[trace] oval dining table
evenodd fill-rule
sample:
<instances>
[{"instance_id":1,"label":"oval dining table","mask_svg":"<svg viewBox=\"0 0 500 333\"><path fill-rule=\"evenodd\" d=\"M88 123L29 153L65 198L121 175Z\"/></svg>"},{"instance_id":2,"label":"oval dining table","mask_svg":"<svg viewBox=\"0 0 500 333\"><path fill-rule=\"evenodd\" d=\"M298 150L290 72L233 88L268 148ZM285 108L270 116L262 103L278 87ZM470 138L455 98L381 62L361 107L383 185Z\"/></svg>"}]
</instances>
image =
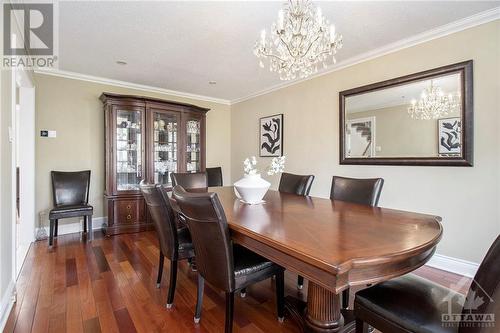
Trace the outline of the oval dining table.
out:
<instances>
[{"instance_id":1,"label":"oval dining table","mask_svg":"<svg viewBox=\"0 0 500 333\"><path fill-rule=\"evenodd\" d=\"M355 320L352 311L341 307L340 295L342 291L351 286L373 284L406 274L425 264L432 256L442 235L441 217L436 216L350 203L322 198L289 194L271 190L266 193L263 204L250 205L241 202L235 194L233 187L211 187L207 189L197 189L193 191L216 192L224 209L233 241L251 250L291 271L300 274L309 280L306 303L290 296L286 297L286 308L304 332L355 332ZM172 205L175 210L179 210L173 200Z\"/></svg>"}]
</instances>

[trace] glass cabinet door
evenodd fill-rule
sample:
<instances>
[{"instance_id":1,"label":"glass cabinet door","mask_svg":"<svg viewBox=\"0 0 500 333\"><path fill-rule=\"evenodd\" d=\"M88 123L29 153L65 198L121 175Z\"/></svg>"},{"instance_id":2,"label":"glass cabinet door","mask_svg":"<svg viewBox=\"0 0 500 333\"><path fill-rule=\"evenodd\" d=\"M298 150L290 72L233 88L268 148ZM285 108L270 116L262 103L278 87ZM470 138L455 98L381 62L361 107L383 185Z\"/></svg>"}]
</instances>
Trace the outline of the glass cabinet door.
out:
<instances>
[{"instance_id":1,"label":"glass cabinet door","mask_svg":"<svg viewBox=\"0 0 500 333\"><path fill-rule=\"evenodd\" d=\"M130 191L139 190L139 184L142 178L143 166L142 148L143 144L143 134L142 114L140 111L126 110L116 110L116 166L117 170L116 181L117 191Z\"/></svg>"},{"instance_id":2,"label":"glass cabinet door","mask_svg":"<svg viewBox=\"0 0 500 333\"><path fill-rule=\"evenodd\" d=\"M191 118L186 121L186 152L185 150L186 158L186 172L197 172L201 171L201 137L200 132L201 122L200 120Z\"/></svg>"},{"instance_id":3,"label":"glass cabinet door","mask_svg":"<svg viewBox=\"0 0 500 333\"><path fill-rule=\"evenodd\" d=\"M154 128L153 135L153 146L154 169L153 171L155 184L161 184L171 186L171 179L170 174L178 171L177 155L178 149L177 143L178 137L178 117L174 114L157 112L153 112L153 124Z\"/></svg>"}]
</instances>

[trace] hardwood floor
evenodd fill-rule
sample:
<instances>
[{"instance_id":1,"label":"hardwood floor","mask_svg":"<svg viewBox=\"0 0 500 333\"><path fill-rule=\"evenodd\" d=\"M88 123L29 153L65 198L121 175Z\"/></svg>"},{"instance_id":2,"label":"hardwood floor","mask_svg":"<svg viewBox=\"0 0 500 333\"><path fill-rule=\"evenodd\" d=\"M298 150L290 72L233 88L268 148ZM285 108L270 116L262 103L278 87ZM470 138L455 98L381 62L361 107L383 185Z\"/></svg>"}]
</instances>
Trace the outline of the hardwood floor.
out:
<instances>
[{"instance_id":1,"label":"hardwood floor","mask_svg":"<svg viewBox=\"0 0 500 333\"><path fill-rule=\"evenodd\" d=\"M17 301L9 316L4 332L178 332L222 332L224 325L224 294L206 284L201 323L195 325L193 320L196 297L196 273L191 271L186 262L180 263L174 307L168 310L164 307L168 288L168 277L169 263L167 259L160 290L155 287L158 261L158 245L155 232L119 235L107 238L96 232L93 243L80 242L80 233L61 236L55 241L53 250L48 249L47 241L35 242L30 249L17 283ZM246 298L237 297L235 303L234 332L299 332L292 320L287 319L281 324L277 321L275 307L274 281L268 280L249 287ZM415 273L448 287L460 281L460 276L424 266ZM305 297L295 287L296 275L287 271L285 293ZM471 282L468 278L459 291L465 292ZM361 288L351 288L352 293Z\"/></svg>"}]
</instances>

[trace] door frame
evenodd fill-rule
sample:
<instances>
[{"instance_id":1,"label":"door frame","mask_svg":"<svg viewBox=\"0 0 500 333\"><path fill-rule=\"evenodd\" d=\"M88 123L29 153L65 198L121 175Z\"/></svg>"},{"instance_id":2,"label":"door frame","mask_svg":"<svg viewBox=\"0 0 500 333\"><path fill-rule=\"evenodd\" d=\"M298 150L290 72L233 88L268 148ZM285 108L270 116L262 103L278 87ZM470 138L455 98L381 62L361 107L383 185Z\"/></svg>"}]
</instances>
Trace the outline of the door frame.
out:
<instances>
[{"instance_id":1,"label":"door frame","mask_svg":"<svg viewBox=\"0 0 500 333\"><path fill-rule=\"evenodd\" d=\"M35 121L35 89L33 80L29 72L21 68L12 69L11 87L12 93L11 99L12 105L11 109L12 147L11 165L12 171L12 190L11 194L13 199L11 205L12 217L12 278L16 281L20 272L30 246L35 239L35 225L36 221L35 206ZM18 161L26 165L19 165L21 170L19 187L20 195L21 218L21 224L17 224L17 173ZM19 113L24 111L29 113L30 126L26 129L26 133L19 130L20 126L19 121L22 117ZM24 139L30 140L28 142L30 152L24 151L20 154L20 142L25 142ZM21 134L23 135L23 140L19 139ZM20 155L23 159L19 160ZM32 153L32 156L26 155Z\"/></svg>"},{"instance_id":2,"label":"door frame","mask_svg":"<svg viewBox=\"0 0 500 333\"><path fill-rule=\"evenodd\" d=\"M371 156L369 157L375 157L376 155L376 116L368 116L368 117L349 119L346 120L345 129L346 137L351 124L353 123L366 122L370 122L371 124L371 135L370 152ZM350 144L350 136L346 141L345 145L346 143L345 151L348 151L347 144L351 145ZM361 158L367 158L365 157L358 157Z\"/></svg>"}]
</instances>

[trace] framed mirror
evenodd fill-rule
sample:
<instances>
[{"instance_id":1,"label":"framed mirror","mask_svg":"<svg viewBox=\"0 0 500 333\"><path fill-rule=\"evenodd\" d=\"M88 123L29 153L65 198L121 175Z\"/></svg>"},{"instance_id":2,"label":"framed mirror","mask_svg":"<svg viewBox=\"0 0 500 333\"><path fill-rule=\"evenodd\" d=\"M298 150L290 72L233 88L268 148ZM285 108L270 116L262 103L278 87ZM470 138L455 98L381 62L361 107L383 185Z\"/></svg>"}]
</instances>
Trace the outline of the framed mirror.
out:
<instances>
[{"instance_id":1,"label":"framed mirror","mask_svg":"<svg viewBox=\"0 0 500 333\"><path fill-rule=\"evenodd\" d=\"M473 166L473 83L472 60L463 62L360 87L340 92L340 164L391 165L465 166Z\"/></svg>"}]
</instances>

